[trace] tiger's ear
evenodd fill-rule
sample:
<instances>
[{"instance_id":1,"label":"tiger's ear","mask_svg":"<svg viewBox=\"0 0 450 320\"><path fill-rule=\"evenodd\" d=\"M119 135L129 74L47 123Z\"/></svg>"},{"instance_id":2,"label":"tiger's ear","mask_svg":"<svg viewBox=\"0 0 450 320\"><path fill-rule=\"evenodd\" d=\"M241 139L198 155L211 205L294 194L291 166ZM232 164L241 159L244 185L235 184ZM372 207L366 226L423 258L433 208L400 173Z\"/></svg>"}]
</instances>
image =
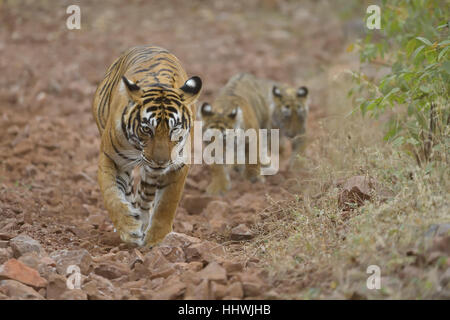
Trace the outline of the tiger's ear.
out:
<instances>
[{"instance_id":1,"label":"tiger's ear","mask_svg":"<svg viewBox=\"0 0 450 320\"><path fill-rule=\"evenodd\" d=\"M281 97L281 92L279 88L275 85L274 85L272 89L272 91L273 95L277 97Z\"/></svg>"},{"instance_id":2,"label":"tiger's ear","mask_svg":"<svg viewBox=\"0 0 450 320\"><path fill-rule=\"evenodd\" d=\"M236 118L237 115L240 110L240 107L238 106L234 108L228 115L228 117L230 117L232 119Z\"/></svg>"},{"instance_id":3,"label":"tiger's ear","mask_svg":"<svg viewBox=\"0 0 450 320\"><path fill-rule=\"evenodd\" d=\"M198 98L200 91L202 87L202 83L201 79L197 76L193 76L186 81L180 89L183 93L182 95L182 99L186 104L190 104L192 103Z\"/></svg>"},{"instance_id":4,"label":"tiger's ear","mask_svg":"<svg viewBox=\"0 0 450 320\"><path fill-rule=\"evenodd\" d=\"M302 97L302 98L307 96L308 95L308 91L307 87L304 86L300 87L297 91L297 95L298 97Z\"/></svg>"},{"instance_id":5,"label":"tiger's ear","mask_svg":"<svg viewBox=\"0 0 450 320\"><path fill-rule=\"evenodd\" d=\"M209 116L213 114L212 107L209 103L205 102L204 102L201 107L201 114L205 116Z\"/></svg>"},{"instance_id":6,"label":"tiger's ear","mask_svg":"<svg viewBox=\"0 0 450 320\"><path fill-rule=\"evenodd\" d=\"M135 101L139 99L140 98L142 94L141 89L137 84L132 81L128 79L124 76L122 76L122 80L125 86L127 92L130 98Z\"/></svg>"}]
</instances>

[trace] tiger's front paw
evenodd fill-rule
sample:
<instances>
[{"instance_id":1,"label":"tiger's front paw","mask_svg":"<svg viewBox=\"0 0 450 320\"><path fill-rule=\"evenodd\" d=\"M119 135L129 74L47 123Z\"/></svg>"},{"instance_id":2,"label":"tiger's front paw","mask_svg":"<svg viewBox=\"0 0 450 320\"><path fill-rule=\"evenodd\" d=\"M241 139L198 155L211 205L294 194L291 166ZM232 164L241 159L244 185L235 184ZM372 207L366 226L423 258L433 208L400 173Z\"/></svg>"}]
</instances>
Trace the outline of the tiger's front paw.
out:
<instances>
[{"instance_id":1,"label":"tiger's front paw","mask_svg":"<svg viewBox=\"0 0 450 320\"><path fill-rule=\"evenodd\" d=\"M129 244L135 244L141 247L144 243L145 234L143 230L143 224L140 213L137 209L133 208L128 208L128 210L119 220L116 226L117 230L122 241Z\"/></svg>"},{"instance_id":2,"label":"tiger's front paw","mask_svg":"<svg viewBox=\"0 0 450 320\"><path fill-rule=\"evenodd\" d=\"M226 191L228 191L230 188L230 183L226 181L227 182L216 181L212 181L208 186L206 189L206 192L210 195L224 195Z\"/></svg>"},{"instance_id":3,"label":"tiger's front paw","mask_svg":"<svg viewBox=\"0 0 450 320\"><path fill-rule=\"evenodd\" d=\"M166 236L168 234L173 231L172 230L172 226L166 225L167 226L159 225L153 225L148 231L145 237L144 241L143 246L150 248L161 242Z\"/></svg>"}]
</instances>

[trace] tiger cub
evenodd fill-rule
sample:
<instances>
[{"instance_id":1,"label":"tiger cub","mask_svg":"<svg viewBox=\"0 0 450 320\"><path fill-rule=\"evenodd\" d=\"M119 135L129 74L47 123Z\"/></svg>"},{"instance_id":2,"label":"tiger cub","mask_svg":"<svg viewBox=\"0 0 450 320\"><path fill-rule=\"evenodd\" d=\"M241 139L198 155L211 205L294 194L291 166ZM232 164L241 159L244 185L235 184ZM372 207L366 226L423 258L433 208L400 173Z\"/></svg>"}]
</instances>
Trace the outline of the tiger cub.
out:
<instances>
[{"instance_id":1,"label":"tiger cub","mask_svg":"<svg viewBox=\"0 0 450 320\"><path fill-rule=\"evenodd\" d=\"M198 118L203 121L204 132L209 129L217 129L223 132L227 129L280 129L280 135L292 139L293 151L291 159L291 164L304 145L305 125L308 112L307 100L308 89L303 86L297 89L265 79L261 79L247 73L239 73L230 79L212 104L204 102L199 110ZM225 165L211 164L212 180L206 189L209 194L222 194L231 187L228 169ZM252 181L263 180L260 175L261 159L258 159L257 165L245 165L245 175ZM271 139L267 138L269 143Z\"/></svg>"},{"instance_id":2,"label":"tiger cub","mask_svg":"<svg viewBox=\"0 0 450 320\"><path fill-rule=\"evenodd\" d=\"M98 179L105 206L122 240L127 243L134 243L140 246L151 246L161 241L172 229L173 219L183 190L188 168L181 156L181 152L189 137L193 132L192 128L195 117L195 102L200 93L202 83L199 77L188 78L178 59L165 49L151 46L132 47L111 65L96 91L92 109L101 137Z\"/></svg>"},{"instance_id":3,"label":"tiger cub","mask_svg":"<svg viewBox=\"0 0 450 320\"><path fill-rule=\"evenodd\" d=\"M307 102L308 90L304 85L296 89L284 84L273 83L271 86L272 94L271 106L272 111L271 128L280 130L280 136L287 138L291 141L292 151L289 163L289 168L293 169L298 154L304 150L306 143L306 122L309 111L308 100ZM280 142L280 151L282 151L283 144Z\"/></svg>"},{"instance_id":4,"label":"tiger cub","mask_svg":"<svg viewBox=\"0 0 450 320\"><path fill-rule=\"evenodd\" d=\"M220 131L225 139L227 129L267 129L270 125L270 112L263 94L264 88L260 82L250 74L241 73L232 77L221 91L212 104L204 102L199 110L198 118L203 121L203 131L206 132L210 129L216 129ZM229 165L213 164L211 166L212 180L207 189L208 194L222 194L231 187L229 173ZM244 166L244 174L250 181L254 182L264 180L260 174L261 162L259 158L259 150L256 150L257 154L256 163L249 163L249 150L248 141L246 141L245 153L246 163ZM259 146L259 136L257 136L257 145Z\"/></svg>"}]
</instances>

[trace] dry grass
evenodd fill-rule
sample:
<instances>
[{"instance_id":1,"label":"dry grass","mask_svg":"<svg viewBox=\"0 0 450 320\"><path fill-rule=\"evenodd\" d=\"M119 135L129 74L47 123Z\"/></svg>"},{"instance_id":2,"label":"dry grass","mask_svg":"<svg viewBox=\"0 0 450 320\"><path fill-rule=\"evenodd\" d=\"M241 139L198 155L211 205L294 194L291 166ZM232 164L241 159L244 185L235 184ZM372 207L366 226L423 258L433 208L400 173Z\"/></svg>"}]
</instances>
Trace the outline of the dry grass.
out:
<instances>
[{"instance_id":1,"label":"dry grass","mask_svg":"<svg viewBox=\"0 0 450 320\"><path fill-rule=\"evenodd\" d=\"M350 115L353 104L345 95L352 83L342 78L327 87L328 101L323 101L328 116L320 120L319 127L303 158L299 159L301 166L295 188L299 191L297 200L275 203L269 209L270 215L255 227L258 237L247 245L244 252L257 258L266 270L273 286L281 293L283 298L299 299L336 298L379 298L383 299L450 298L449 284L442 279L449 266L447 241L447 253L431 253L432 240L424 236L430 225L450 222L449 197L449 176L448 163L436 163L427 169L418 168L414 159L396 150L382 139L382 120L363 119L358 113ZM340 190L336 185L337 180L356 175L365 175L373 177L393 195L387 199L376 194L370 202L346 215L342 214L337 201ZM381 269L381 290L369 290L366 286L367 275L366 270L369 265L378 265Z\"/></svg>"}]
</instances>

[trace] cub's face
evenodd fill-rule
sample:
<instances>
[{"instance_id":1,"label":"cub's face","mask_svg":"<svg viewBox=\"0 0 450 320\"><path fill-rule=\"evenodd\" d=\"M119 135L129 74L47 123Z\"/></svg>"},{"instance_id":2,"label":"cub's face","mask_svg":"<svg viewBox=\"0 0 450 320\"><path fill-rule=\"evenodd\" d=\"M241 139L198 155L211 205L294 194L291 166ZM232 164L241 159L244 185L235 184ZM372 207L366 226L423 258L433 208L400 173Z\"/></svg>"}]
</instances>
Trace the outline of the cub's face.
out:
<instances>
[{"instance_id":1,"label":"cub's face","mask_svg":"<svg viewBox=\"0 0 450 320\"><path fill-rule=\"evenodd\" d=\"M148 170L159 172L164 172L168 169L178 167L183 163L182 152L184 146L189 137L190 129L193 124L192 112L189 106L194 102L200 93L201 81L199 77L193 77L187 80L181 88L173 88L162 86L158 86L142 89L138 85L123 77L123 81L127 90L129 103L122 114L121 127L127 139L136 148L136 160L145 165Z\"/></svg>"},{"instance_id":2,"label":"cub's face","mask_svg":"<svg viewBox=\"0 0 450 320\"><path fill-rule=\"evenodd\" d=\"M307 101L308 89L303 86L297 89L284 86L279 86L275 85L272 90L274 107L272 117L273 127L280 129L281 133L289 137L293 137L297 135L305 132L305 124L307 115L309 110L308 108Z\"/></svg>"},{"instance_id":3,"label":"cub's face","mask_svg":"<svg viewBox=\"0 0 450 320\"><path fill-rule=\"evenodd\" d=\"M224 137L227 129L236 129L241 127L242 119L242 112L239 106L235 105L231 107L225 108L216 107L206 102L201 105L199 115L199 119L203 120L203 132L205 132L209 129L214 129L219 130Z\"/></svg>"}]
</instances>

